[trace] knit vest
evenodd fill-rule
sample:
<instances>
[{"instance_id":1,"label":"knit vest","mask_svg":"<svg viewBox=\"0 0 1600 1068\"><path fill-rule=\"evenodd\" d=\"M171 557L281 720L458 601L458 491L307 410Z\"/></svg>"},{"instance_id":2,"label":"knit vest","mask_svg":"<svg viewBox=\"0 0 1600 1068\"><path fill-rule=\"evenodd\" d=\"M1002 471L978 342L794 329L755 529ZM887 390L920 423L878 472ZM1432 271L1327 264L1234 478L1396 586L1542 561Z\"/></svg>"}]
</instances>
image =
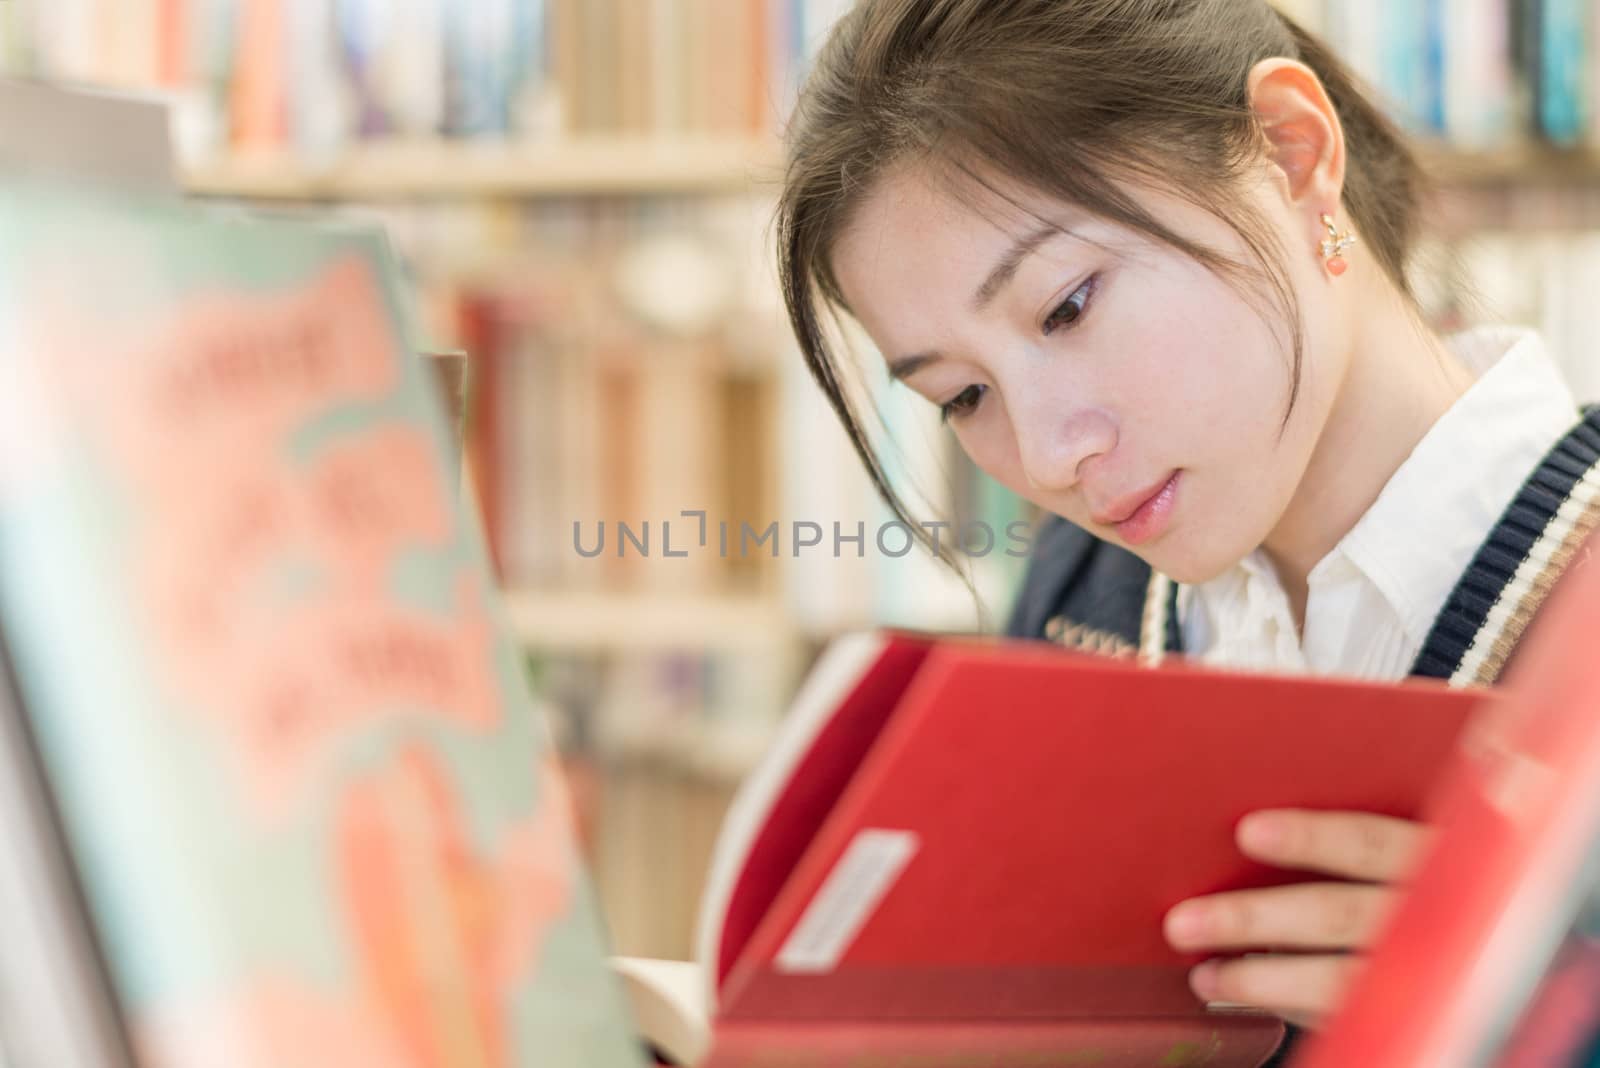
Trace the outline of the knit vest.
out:
<instances>
[{"instance_id":1,"label":"knit vest","mask_svg":"<svg viewBox=\"0 0 1600 1068\"><path fill-rule=\"evenodd\" d=\"M1600 525L1600 406L1592 407L1539 463L1486 537L1436 619L1410 673L1449 681L1453 685L1491 685L1500 678L1521 640L1561 576L1590 555L1584 543ZM1182 650L1176 584L1126 551L1101 541L1055 517L1043 526L1006 632L1014 636L1041 638L1074 648L1155 663Z\"/></svg>"}]
</instances>

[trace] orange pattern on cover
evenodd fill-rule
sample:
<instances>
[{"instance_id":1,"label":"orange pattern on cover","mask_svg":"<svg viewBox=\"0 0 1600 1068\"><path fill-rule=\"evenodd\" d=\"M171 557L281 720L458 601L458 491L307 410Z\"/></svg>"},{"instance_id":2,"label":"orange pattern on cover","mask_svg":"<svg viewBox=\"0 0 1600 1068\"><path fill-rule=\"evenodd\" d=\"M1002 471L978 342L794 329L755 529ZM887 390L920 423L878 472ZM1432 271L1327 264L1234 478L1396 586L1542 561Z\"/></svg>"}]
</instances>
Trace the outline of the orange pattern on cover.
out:
<instances>
[{"instance_id":1,"label":"orange pattern on cover","mask_svg":"<svg viewBox=\"0 0 1600 1068\"><path fill-rule=\"evenodd\" d=\"M327 564L336 582L352 584L359 593L385 587L389 566L399 548L421 544L444 549L453 538L452 517L441 507L452 491L443 484L432 440L415 427L392 427L331 447L320 456L312 478L309 532L319 558Z\"/></svg>"},{"instance_id":2,"label":"orange pattern on cover","mask_svg":"<svg viewBox=\"0 0 1600 1068\"><path fill-rule=\"evenodd\" d=\"M572 863L567 835L568 803L553 764L538 769L533 781L549 784L527 824L508 828L490 851L475 849L444 774L425 750L414 746L351 785L342 797L335 834L335 861L361 973L354 981L318 989L285 979L260 978L240 993L164 1001L139 1021L140 1062L151 1068L281 1068L285 1065L336 1065L340 1068L510 1068L507 1010L512 993L536 965L547 934L573 904Z\"/></svg>"},{"instance_id":3,"label":"orange pattern on cover","mask_svg":"<svg viewBox=\"0 0 1600 1068\"><path fill-rule=\"evenodd\" d=\"M386 768L356 784L346 796L338 826L338 849L353 927L358 935L369 996L390 1019L417 1068L500 1068L507 1064L505 1009L509 988L534 965L548 928L568 906L571 897L566 808L558 787L547 792L531 823L506 835L497 858L487 862L473 855L444 777L421 749L411 749ZM547 768L537 781L556 782L554 768Z\"/></svg>"},{"instance_id":4,"label":"orange pattern on cover","mask_svg":"<svg viewBox=\"0 0 1600 1068\"><path fill-rule=\"evenodd\" d=\"M61 308L37 308L31 334L48 354L47 372L89 418L102 460L115 464L149 506L130 569L156 646L162 682L199 715L216 721L243 790L259 818L281 817L292 807L314 761L335 752L339 739L389 710L418 710L484 731L502 722L492 630L483 583L469 567L459 572L448 611L410 610L394 603L387 590L402 549L445 550L457 537L446 475L423 428L403 424L330 440L299 461L291 455L291 434L350 401L381 401L400 385L390 354L396 346L378 287L366 264L354 259L332 265L303 288L254 296L204 294L180 306L170 321L136 332L128 353L89 343L81 318ZM287 565L316 570L316 593L301 597L280 588Z\"/></svg>"},{"instance_id":5,"label":"orange pattern on cover","mask_svg":"<svg viewBox=\"0 0 1600 1068\"><path fill-rule=\"evenodd\" d=\"M273 562L298 551L326 572L331 592L363 596L385 592L388 575L401 548L444 548L454 536L450 517L440 505L445 490L428 437L413 428L391 428L328 446L318 454L308 475L300 476L275 454L258 455L268 446L257 444L253 461L234 448L223 453L232 457L228 471L201 471L192 460L179 471L151 465L152 490L165 493L165 520L142 547L143 596L157 608L155 624L185 650L185 658L219 647L232 638L224 629L236 614L240 598ZM228 493L192 503L181 489L192 478L214 479L225 477Z\"/></svg>"},{"instance_id":6,"label":"orange pattern on cover","mask_svg":"<svg viewBox=\"0 0 1600 1068\"><path fill-rule=\"evenodd\" d=\"M348 597L307 603L293 617L263 620L263 626L242 634L219 656L185 662L176 648L168 668L210 715L220 716L232 759L238 762L245 797L263 818L282 816L296 800L295 785L307 781L308 762L335 755L339 738L353 735L388 713L409 711L448 719L453 723L486 731L500 725L503 710L495 679L494 635L484 603L484 590L471 573L460 574L454 607L448 614L416 611L370 599Z\"/></svg>"}]
</instances>

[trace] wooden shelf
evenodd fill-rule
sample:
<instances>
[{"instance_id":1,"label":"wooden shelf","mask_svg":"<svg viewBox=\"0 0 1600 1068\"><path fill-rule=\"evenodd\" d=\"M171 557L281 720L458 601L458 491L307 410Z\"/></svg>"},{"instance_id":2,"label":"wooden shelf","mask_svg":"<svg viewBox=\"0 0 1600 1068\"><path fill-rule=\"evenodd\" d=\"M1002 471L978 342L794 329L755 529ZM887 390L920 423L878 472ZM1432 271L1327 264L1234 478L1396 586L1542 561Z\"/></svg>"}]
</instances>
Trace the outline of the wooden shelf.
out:
<instances>
[{"instance_id":1,"label":"wooden shelf","mask_svg":"<svg viewBox=\"0 0 1600 1068\"><path fill-rule=\"evenodd\" d=\"M379 142L358 146L323 167L288 154L238 157L185 172L185 188L198 195L285 200L379 200L421 198L535 197L733 192L760 187L775 187L781 170L781 151L776 142L752 139L706 138L633 138L514 143Z\"/></svg>"},{"instance_id":2,"label":"wooden shelf","mask_svg":"<svg viewBox=\"0 0 1600 1068\"><path fill-rule=\"evenodd\" d=\"M1565 150L1534 145L1483 151L1469 151L1437 145L1425 145L1421 151L1422 161L1432 177L1444 188L1533 186L1600 187L1600 151L1590 148Z\"/></svg>"},{"instance_id":3,"label":"wooden shelf","mask_svg":"<svg viewBox=\"0 0 1600 1068\"><path fill-rule=\"evenodd\" d=\"M183 177L189 191L199 195L276 200L373 200L500 197L625 196L735 192L752 188L775 189L781 176L781 147L773 140L729 138L593 138L543 142L485 143L434 141L375 142L358 146L322 167L288 153L238 157L188 170ZM1425 143L1420 153L1430 172L1447 188L1523 185L1600 185L1600 151L1587 148L1567 151L1531 145L1483 152Z\"/></svg>"},{"instance_id":4,"label":"wooden shelf","mask_svg":"<svg viewBox=\"0 0 1600 1068\"><path fill-rule=\"evenodd\" d=\"M504 596L513 629L529 648L557 650L654 649L782 650L798 638L780 603L771 597L640 594L510 592Z\"/></svg>"}]
</instances>

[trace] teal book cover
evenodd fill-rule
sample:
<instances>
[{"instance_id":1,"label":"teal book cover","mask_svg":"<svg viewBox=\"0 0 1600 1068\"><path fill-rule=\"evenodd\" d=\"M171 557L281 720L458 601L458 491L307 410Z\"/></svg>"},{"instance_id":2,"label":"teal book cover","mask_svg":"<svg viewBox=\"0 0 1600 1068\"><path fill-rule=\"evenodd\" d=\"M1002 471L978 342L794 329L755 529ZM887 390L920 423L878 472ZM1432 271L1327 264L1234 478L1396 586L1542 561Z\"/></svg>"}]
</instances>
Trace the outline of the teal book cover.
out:
<instances>
[{"instance_id":1,"label":"teal book cover","mask_svg":"<svg viewBox=\"0 0 1600 1068\"><path fill-rule=\"evenodd\" d=\"M1540 4L1536 103L1539 129L1546 139L1559 146L1572 147L1580 143L1587 129L1589 118L1587 113L1589 65L1592 61L1589 52L1591 9L1583 0L1543 0Z\"/></svg>"},{"instance_id":2,"label":"teal book cover","mask_svg":"<svg viewBox=\"0 0 1600 1068\"><path fill-rule=\"evenodd\" d=\"M579 857L555 752L532 703L484 561L480 537L454 486L444 414L407 342L396 274L380 237L283 221L261 222L183 204L1 182L0 211L0 624L110 975L143 1065L165 1068L511 1068L604 1068L641 1064Z\"/></svg>"}]
</instances>

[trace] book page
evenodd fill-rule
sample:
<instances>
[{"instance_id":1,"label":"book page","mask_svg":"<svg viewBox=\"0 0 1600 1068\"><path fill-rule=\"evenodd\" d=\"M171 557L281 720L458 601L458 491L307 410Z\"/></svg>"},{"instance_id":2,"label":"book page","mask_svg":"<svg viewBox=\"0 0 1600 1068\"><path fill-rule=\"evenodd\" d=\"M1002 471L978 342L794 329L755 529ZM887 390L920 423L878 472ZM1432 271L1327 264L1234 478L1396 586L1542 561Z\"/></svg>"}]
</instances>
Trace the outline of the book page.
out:
<instances>
[{"instance_id":1,"label":"book page","mask_svg":"<svg viewBox=\"0 0 1600 1068\"><path fill-rule=\"evenodd\" d=\"M697 924L696 957L704 972L706 1004L714 1009L717 1003L715 974L722 936L722 921L744 863L775 802L843 696L849 691L884 648L885 639L881 634L859 633L838 638L825 650L799 690L766 756L742 785L726 815L715 845Z\"/></svg>"}]
</instances>

